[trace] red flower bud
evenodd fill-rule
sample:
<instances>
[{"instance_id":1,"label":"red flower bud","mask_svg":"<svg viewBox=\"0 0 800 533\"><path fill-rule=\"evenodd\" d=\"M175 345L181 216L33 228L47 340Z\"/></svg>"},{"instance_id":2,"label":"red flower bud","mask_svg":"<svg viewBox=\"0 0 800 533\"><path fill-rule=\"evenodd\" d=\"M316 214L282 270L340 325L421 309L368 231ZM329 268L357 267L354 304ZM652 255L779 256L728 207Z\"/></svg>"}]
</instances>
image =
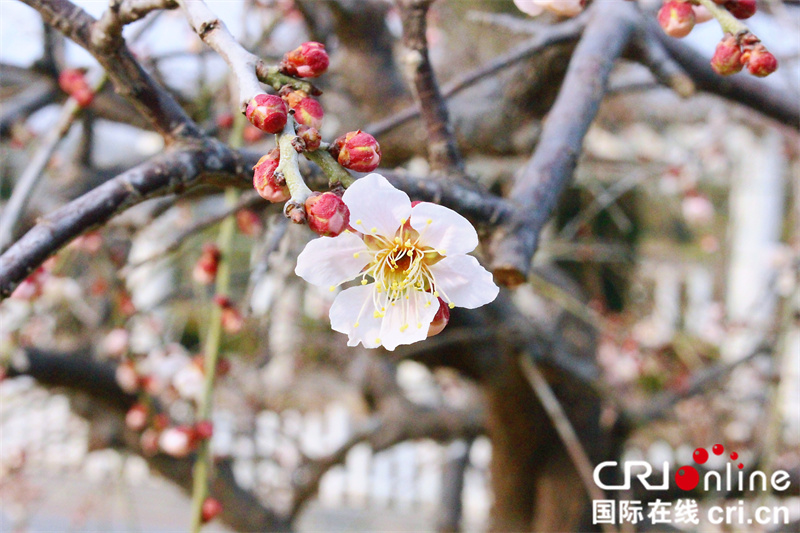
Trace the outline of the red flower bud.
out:
<instances>
[{"instance_id":1,"label":"red flower bud","mask_svg":"<svg viewBox=\"0 0 800 533\"><path fill-rule=\"evenodd\" d=\"M299 125L296 132L303 141L307 151L314 151L319 148L321 141L321 136L319 132L316 128L303 125Z\"/></svg>"},{"instance_id":2,"label":"red flower bud","mask_svg":"<svg viewBox=\"0 0 800 533\"><path fill-rule=\"evenodd\" d=\"M742 70L743 66L741 61L742 53L735 37L728 33L718 44L711 60L711 67L719 74L725 76L733 74Z\"/></svg>"},{"instance_id":3,"label":"red flower bud","mask_svg":"<svg viewBox=\"0 0 800 533\"><path fill-rule=\"evenodd\" d=\"M754 15L757 10L756 0L726 0L723 5L732 15L738 19L746 19Z\"/></svg>"},{"instance_id":4,"label":"red flower bud","mask_svg":"<svg viewBox=\"0 0 800 533\"><path fill-rule=\"evenodd\" d=\"M194 267L192 275L194 280L198 283L204 285L208 285L214 282L221 258L221 254L217 246L211 242L204 244L202 253Z\"/></svg>"},{"instance_id":5,"label":"red flower bud","mask_svg":"<svg viewBox=\"0 0 800 533\"><path fill-rule=\"evenodd\" d=\"M333 237L338 235L348 227L350 218L349 209L337 194L330 192L323 193L314 193L305 201L305 207L308 224L311 230L322 236L326 236Z\"/></svg>"},{"instance_id":6,"label":"red flower bud","mask_svg":"<svg viewBox=\"0 0 800 533\"><path fill-rule=\"evenodd\" d=\"M659 24L663 29L667 35L674 37L684 37L690 33L695 24L695 15L690 3L677 0L671 0L664 3L659 11L657 16Z\"/></svg>"},{"instance_id":7,"label":"red flower bud","mask_svg":"<svg viewBox=\"0 0 800 533\"><path fill-rule=\"evenodd\" d=\"M222 113L216 117L216 124L218 128L226 130L232 128L234 121L234 116L230 113Z\"/></svg>"},{"instance_id":8,"label":"red flower bud","mask_svg":"<svg viewBox=\"0 0 800 533\"><path fill-rule=\"evenodd\" d=\"M61 89L75 99L79 106L84 107L90 105L94 97L94 94L85 77L85 72L80 69L66 69L59 74L59 85Z\"/></svg>"},{"instance_id":9,"label":"red flower bud","mask_svg":"<svg viewBox=\"0 0 800 533\"><path fill-rule=\"evenodd\" d=\"M126 426L133 431L141 431L146 427L147 421L148 411L146 406L142 404L136 404L130 408L126 414L125 419Z\"/></svg>"},{"instance_id":10,"label":"red flower bud","mask_svg":"<svg viewBox=\"0 0 800 533\"><path fill-rule=\"evenodd\" d=\"M298 124L313 128L320 129L324 113L322 106L318 101L310 97L306 97L297 102L292 108L295 112L294 115L295 120Z\"/></svg>"},{"instance_id":11,"label":"red flower bud","mask_svg":"<svg viewBox=\"0 0 800 533\"><path fill-rule=\"evenodd\" d=\"M203 502L201 509L201 518L203 523L206 523L212 520L218 515L222 512L222 504L216 499L211 497L207 497Z\"/></svg>"},{"instance_id":12,"label":"red flower bud","mask_svg":"<svg viewBox=\"0 0 800 533\"><path fill-rule=\"evenodd\" d=\"M211 438L213 434L213 423L208 420L203 420L196 423L194 427L194 438L201 440L206 440Z\"/></svg>"},{"instance_id":13,"label":"red flower bud","mask_svg":"<svg viewBox=\"0 0 800 533\"><path fill-rule=\"evenodd\" d=\"M263 139L266 134L261 130L257 128L251 124L247 124L242 134L243 140L246 144L253 144Z\"/></svg>"},{"instance_id":14,"label":"red flower bud","mask_svg":"<svg viewBox=\"0 0 800 533\"><path fill-rule=\"evenodd\" d=\"M380 163L381 157L381 152L380 147L376 139L371 135L358 130L354 132L350 132L345 135L338 154L338 162L343 166L349 169L359 172L370 172L376 169ZM339 138L334 142L335 146L339 144Z\"/></svg>"},{"instance_id":15,"label":"red flower bud","mask_svg":"<svg viewBox=\"0 0 800 533\"><path fill-rule=\"evenodd\" d=\"M329 58L324 45L314 41L304 43L296 49L285 54L280 66L283 73L294 76L311 78L320 76L327 70L329 63Z\"/></svg>"},{"instance_id":16,"label":"red flower bud","mask_svg":"<svg viewBox=\"0 0 800 533\"><path fill-rule=\"evenodd\" d=\"M751 74L760 77L764 77L774 72L778 67L778 62L774 55L767 50L765 46L761 44L757 44L752 50L747 50L743 55L741 61L747 64L748 70Z\"/></svg>"},{"instance_id":17,"label":"red flower bud","mask_svg":"<svg viewBox=\"0 0 800 533\"><path fill-rule=\"evenodd\" d=\"M430 325L428 330L427 337L434 336L442 332L448 323L450 318L450 306L442 298L438 298L439 302L439 308Z\"/></svg>"},{"instance_id":18,"label":"red flower bud","mask_svg":"<svg viewBox=\"0 0 800 533\"><path fill-rule=\"evenodd\" d=\"M268 133L276 134L281 132L286 124L288 116L286 106L282 99L278 96L265 94L262 93L255 96L249 103L245 112L246 116L251 123L259 129Z\"/></svg>"},{"instance_id":19,"label":"red flower bud","mask_svg":"<svg viewBox=\"0 0 800 533\"><path fill-rule=\"evenodd\" d=\"M283 202L289 199L291 195L288 188L283 180L278 180L275 176L275 171L279 165L280 155L279 149L275 148L261 158L254 167L254 174L253 183L255 188L262 198L274 203Z\"/></svg>"}]
</instances>

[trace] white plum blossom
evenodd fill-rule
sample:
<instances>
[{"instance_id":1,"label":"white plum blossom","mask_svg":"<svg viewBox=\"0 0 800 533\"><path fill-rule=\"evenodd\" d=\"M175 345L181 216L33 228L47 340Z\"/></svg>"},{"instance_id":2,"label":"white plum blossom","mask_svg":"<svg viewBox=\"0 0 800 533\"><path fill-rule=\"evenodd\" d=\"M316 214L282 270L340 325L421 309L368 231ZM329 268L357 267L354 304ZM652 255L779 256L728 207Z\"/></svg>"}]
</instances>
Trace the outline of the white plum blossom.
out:
<instances>
[{"instance_id":1,"label":"white plum blossom","mask_svg":"<svg viewBox=\"0 0 800 533\"><path fill-rule=\"evenodd\" d=\"M374 173L356 181L344 194L343 199L350 212L350 225L356 231L347 231L335 237L321 237L310 242L298 258L296 273L310 283L332 290L347 282L360 277L360 284L346 289L336 296L329 313L333 330L348 334L348 346L362 345L367 348L384 347L389 350L425 339L430 325L440 306L439 299L451 307L477 308L494 300L499 291L490 274L469 253L478 245L478 236L471 224L458 213L437 204L421 202L413 206L407 194L396 189L382 176Z\"/></svg>"},{"instance_id":2,"label":"white plum blossom","mask_svg":"<svg viewBox=\"0 0 800 533\"><path fill-rule=\"evenodd\" d=\"M584 0L514 0L516 7L525 13L531 16L536 16L547 10L560 16L571 17L578 15L583 9L584 4Z\"/></svg>"}]
</instances>

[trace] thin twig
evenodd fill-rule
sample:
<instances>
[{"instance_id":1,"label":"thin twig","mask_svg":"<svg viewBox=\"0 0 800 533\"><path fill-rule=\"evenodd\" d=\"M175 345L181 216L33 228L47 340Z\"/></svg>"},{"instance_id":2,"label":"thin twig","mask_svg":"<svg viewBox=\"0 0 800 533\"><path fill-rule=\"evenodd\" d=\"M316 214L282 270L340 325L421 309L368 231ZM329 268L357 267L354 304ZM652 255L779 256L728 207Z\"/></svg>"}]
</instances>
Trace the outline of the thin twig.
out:
<instances>
[{"instance_id":1,"label":"thin twig","mask_svg":"<svg viewBox=\"0 0 800 533\"><path fill-rule=\"evenodd\" d=\"M512 50L473 70L455 77L442 87L442 94L445 98L449 98L474 85L484 79L500 71L537 54L544 49L554 45L577 40L584 28L587 20L586 13L559 24L549 26L533 37ZM379 136L420 116L419 106L410 106L398 112L391 116L364 127L364 131L370 131L374 136Z\"/></svg>"},{"instance_id":2,"label":"thin twig","mask_svg":"<svg viewBox=\"0 0 800 533\"><path fill-rule=\"evenodd\" d=\"M593 481L593 467L564 410L546 380L527 353L523 353L519 358L519 363L525 377L547 413L564 445L577 471L589 498L593 500L601 500L606 497ZM611 524L601 524L602 532L607 533L616 533L617 529Z\"/></svg>"},{"instance_id":3,"label":"thin twig","mask_svg":"<svg viewBox=\"0 0 800 533\"><path fill-rule=\"evenodd\" d=\"M406 48L405 60L427 131L430 166L434 171L452 174L464 174L464 165L449 118L448 111L429 58L426 34L427 27L426 16L432 0L401 0L399 4L403 27L403 42Z\"/></svg>"}]
</instances>

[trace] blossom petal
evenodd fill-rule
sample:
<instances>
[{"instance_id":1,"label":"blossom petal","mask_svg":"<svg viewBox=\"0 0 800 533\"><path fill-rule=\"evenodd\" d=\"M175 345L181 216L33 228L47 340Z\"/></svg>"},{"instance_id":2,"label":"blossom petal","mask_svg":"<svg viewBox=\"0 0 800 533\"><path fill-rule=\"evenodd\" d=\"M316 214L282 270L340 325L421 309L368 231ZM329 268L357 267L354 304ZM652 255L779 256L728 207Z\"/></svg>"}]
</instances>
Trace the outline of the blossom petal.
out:
<instances>
[{"instance_id":1,"label":"blossom petal","mask_svg":"<svg viewBox=\"0 0 800 533\"><path fill-rule=\"evenodd\" d=\"M399 345L411 344L425 339L430 325L439 308L438 298L429 293L420 291L409 291L408 299L402 298L393 305L389 305L382 322L380 333L381 344L388 350L392 351Z\"/></svg>"},{"instance_id":2,"label":"blossom petal","mask_svg":"<svg viewBox=\"0 0 800 533\"><path fill-rule=\"evenodd\" d=\"M539 1L533 0L514 0L514 3L519 10L531 16L536 16L542 13L544 10Z\"/></svg>"},{"instance_id":3,"label":"blossom petal","mask_svg":"<svg viewBox=\"0 0 800 533\"><path fill-rule=\"evenodd\" d=\"M342 198L350 211L350 219L352 227L365 234L373 233L391 238L393 238L405 219L410 216L411 204L409 197L403 192L395 188L381 175L374 173L359 179L346 190Z\"/></svg>"},{"instance_id":4,"label":"blossom petal","mask_svg":"<svg viewBox=\"0 0 800 533\"><path fill-rule=\"evenodd\" d=\"M361 237L353 233L345 232L336 237L321 237L309 242L298 257L295 273L310 283L323 287L336 286L357 276L370 261L372 256Z\"/></svg>"},{"instance_id":5,"label":"blossom petal","mask_svg":"<svg viewBox=\"0 0 800 533\"><path fill-rule=\"evenodd\" d=\"M329 313L332 329L348 335L348 346L357 346L360 342L367 348L377 348L380 344L380 339L382 318L374 316L373 292L376 285L370 284L363 286L358 286L347 289L338 294L333 303Z\"/></svg>"},{"instance_id":6,"label":"blossom petal","mask_svg":"<svg viewBox=\"0 0 800 533\"><path fill-rule=\"evenodd\" d=\"M423 201L412 209L410 223L412 227L420 233L420 242L437 250L443 255L465 254L474 250L478 243L477 233L471 223L465 218L451 209L435 204Z\"/></svg>"},{"instance_id":7,"label":"blossom petal","mask_svg":"<svg viewBox=\"0 0 800 533\"><path fill-rule=\"evenodd\" d=\"M499 288L494 284L492 274L482 267L474 257L465 255L447 257L430 267L431 272L435 278L436 289L444 300L457 306L472 309L482 306L494 300L499 292Z\"/></svg>"}]
</instances>

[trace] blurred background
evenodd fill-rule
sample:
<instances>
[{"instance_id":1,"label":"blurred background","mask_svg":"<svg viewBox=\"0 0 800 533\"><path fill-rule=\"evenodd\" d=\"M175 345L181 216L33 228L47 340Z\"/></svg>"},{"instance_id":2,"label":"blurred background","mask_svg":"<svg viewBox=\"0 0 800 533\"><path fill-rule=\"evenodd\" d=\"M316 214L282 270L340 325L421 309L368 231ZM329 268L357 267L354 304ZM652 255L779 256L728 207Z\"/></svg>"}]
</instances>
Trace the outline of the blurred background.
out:
<instances>
[{"instance_id":1,"label":"blurred background","mask_svg":"<svg viewBox=\"0 0 800 533\"><path fill-rule=\"evenodd\" d=\"M691 464L693 450L720 442L740 456L746 472L787 470L792 486L781 493L693 492L702 509L731 502L787 507L791 523L759 526L761 531L797 531L800 523L800 269L798 124L781 124L751 108L701 92L684 99L659 83L634 57L618 61L600 110L584 141L576 176L545 232L530 280L485 309L455 312L443 335L392 353L349 348L329 326L328 312L333 296L294 276L295 257L312 236L305 227L288 225L278 206L251 199L238 214L231 258L231 294L240 322L222 342L223 363L214 396L212 449L234 513L262 518L263 531L471 531L504 530L518 508L536 508L534 531L567 531L593 527L585 490L537 389L515 363L519 353L528 354L546 378L594 467L603 460L642 460L674 467ZM189 523L189 460L146 448L144 432L131 430L123 388L130 368L147 398L153 398L173 427L192 423L203 374L196 361L211 317L210 290L193 275L203 244L214 240L226 208L221 191L211 188L146 201L75 241L50 260L35 295L19 291L0 305L0 531L184 531ZM388 1L207 1L241 43L271 64L307 39L326 43L332 66L320 80L324 140L361 127L381 142L384 166L426 177L425 130L419 118L392 124L385 121L414 102L403 72L400 14ZM467 171L485 189L502 195L531 155L574 48L577 35L486 75L447 100ZM19 2L0 0L0 96L2 103L0 210L58 116L64 99L51 69L84 67L95 77L99 67L89 54L43 25L38 13ZM51 158L22 221L21 228L163 149L163 140L108 86L69 130ZM124 28L128 44L141 62L207 132L227 142L235 112L226 64L198 39L179 10L158 12ZM430 56L443 87L561 22L551 15L528 19L509 1L439 0L428 15ZM770 0L747 22L781 61L779 71L762 82L800 100L800 5ZM714 21L697 27L683 43L709 58L721 32ZM747 524L654 526L645 520L622 530L756 531ZM273 138L249 126L243 133L244 150L261 155L274 146ZM632 489L626 500L679 499L683 494L643 494ZM96 18L108 7L103 1L75 2ZM255 530L216 520L205 531ZM703 466L711 471L726 468L719 457ZM533 472L520 482L512 472Z\"/></svg>"}]
</instances>

